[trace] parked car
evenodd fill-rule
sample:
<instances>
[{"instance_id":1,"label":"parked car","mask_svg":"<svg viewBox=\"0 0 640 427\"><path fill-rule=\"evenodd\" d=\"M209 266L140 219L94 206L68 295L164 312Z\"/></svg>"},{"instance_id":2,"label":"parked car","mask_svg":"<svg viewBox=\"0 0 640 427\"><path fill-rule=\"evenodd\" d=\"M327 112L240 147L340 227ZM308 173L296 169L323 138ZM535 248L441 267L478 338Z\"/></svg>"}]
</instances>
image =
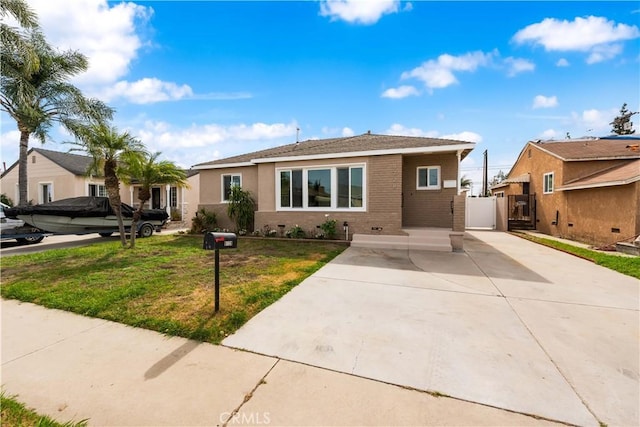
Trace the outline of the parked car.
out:
<instances>
[{"instance_id":1,"label":"parked car","mask_svg":"<svg viewBox=\"0 0 640 427\"><path fill-rule=\"evenodd\" d=\"M23 220L7 217L4 211L12 207L0 202L0 237L2 240L9 239L14 239L22 244L31 244L38 243L44 239L45 235L44 233L26 224Z\"/></svg>"}]
</instances>

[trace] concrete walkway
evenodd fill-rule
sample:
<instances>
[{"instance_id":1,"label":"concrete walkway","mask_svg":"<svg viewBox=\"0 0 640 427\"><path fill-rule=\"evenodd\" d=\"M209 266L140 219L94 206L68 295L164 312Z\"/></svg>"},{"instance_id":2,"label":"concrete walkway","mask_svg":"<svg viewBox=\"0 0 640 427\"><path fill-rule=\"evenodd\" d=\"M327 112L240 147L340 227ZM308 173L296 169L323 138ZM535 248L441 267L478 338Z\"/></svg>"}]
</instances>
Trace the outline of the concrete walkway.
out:
<instances>
[{"instance_id":1,"label":"concrete walkway","mask_svg":"<svg viewBox=\"0 0 640 427\"><path fill-rule=\"evenodd\" d=\"M2 301L2 389L39 411L62 421L88 419L90 425L533 425L551 424L523 414L579 425L639 425L639 284L636 280L503 233L471 232L465 243L466 253L383 251L351 248L253 319L221 346L210 345L13 301ZM424 390L453 396L438 398ZM251 349L250 353L228 347Z\"/></svg>"},{"instance_id":2,"label":"concrete walkway","mask_svg":"<svg viewBox=\"0 0 640 427\"><path fill-rule=\"evenodd\" d=\"M577 425L598 425L599 421L611 425L635 426L639 424L639 284L637 280L595 265L587 261L503 233L491 232L468 232L464 253L380 250L350 248L278 302L261 313L223 343L228 346L413 388L437 392L461 399Z\"/></svg>"}]
</instances>

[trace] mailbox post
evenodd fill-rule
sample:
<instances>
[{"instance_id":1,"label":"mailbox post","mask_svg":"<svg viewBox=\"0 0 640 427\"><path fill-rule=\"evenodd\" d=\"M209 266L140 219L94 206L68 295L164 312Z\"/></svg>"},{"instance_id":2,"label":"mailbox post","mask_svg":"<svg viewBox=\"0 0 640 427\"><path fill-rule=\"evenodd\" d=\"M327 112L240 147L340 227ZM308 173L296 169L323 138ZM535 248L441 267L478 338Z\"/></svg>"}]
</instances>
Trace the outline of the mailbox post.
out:
<instances>
[{"instance_id":1,"label":"mailbox post","mask_svg":"<svg viewBox=\"0 0 640 427\"><path fill-rule=\"evenodd\" d=\"M230 249L237 248L237 236L232 233L223 233L207 232L204 237L203 245L203 249L208 250L215 250L215 283L214 281L215 289L215 312L218 313L220 306L220 293L219 270L219 249Z\"/></svg>"}]
</instances>

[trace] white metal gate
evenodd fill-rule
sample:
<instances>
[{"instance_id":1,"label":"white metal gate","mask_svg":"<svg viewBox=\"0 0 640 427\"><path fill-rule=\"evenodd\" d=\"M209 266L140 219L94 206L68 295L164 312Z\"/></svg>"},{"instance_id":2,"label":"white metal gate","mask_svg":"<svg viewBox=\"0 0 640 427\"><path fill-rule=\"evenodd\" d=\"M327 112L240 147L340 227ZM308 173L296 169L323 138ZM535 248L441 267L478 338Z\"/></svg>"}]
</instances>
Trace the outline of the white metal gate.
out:
<instances>
[{"instance_id":1,"label":"white metal gate","mask_svg":"<svg viewBox=\"0 0 640 427\"><path fill-rule=\"evenodd\" d=\"M465 226L469 229L490 229L492 230L496 228L496 196L490 197L467 197L465 205Z\"/></svg>"}]
</instances>

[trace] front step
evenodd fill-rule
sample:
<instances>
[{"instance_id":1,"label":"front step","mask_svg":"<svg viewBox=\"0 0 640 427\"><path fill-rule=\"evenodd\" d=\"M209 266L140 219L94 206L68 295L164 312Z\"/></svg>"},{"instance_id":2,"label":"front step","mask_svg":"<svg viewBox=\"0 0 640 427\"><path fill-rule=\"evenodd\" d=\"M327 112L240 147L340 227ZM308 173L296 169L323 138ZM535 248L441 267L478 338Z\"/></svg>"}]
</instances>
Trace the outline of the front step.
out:
<instances>
[{"instance_id":1,"label":"front step","mask_svg":"<svg viewBox=\"0 0 640 427\"><path fill-rule=\"evenodd\" d=\"M452 252L451 237L450 239L451 230L445 229L406 229L407 235L378 235L354 234L351 246L356 247L379 249L423 250L427 251Z\"/></svg>"}]
</instances>

